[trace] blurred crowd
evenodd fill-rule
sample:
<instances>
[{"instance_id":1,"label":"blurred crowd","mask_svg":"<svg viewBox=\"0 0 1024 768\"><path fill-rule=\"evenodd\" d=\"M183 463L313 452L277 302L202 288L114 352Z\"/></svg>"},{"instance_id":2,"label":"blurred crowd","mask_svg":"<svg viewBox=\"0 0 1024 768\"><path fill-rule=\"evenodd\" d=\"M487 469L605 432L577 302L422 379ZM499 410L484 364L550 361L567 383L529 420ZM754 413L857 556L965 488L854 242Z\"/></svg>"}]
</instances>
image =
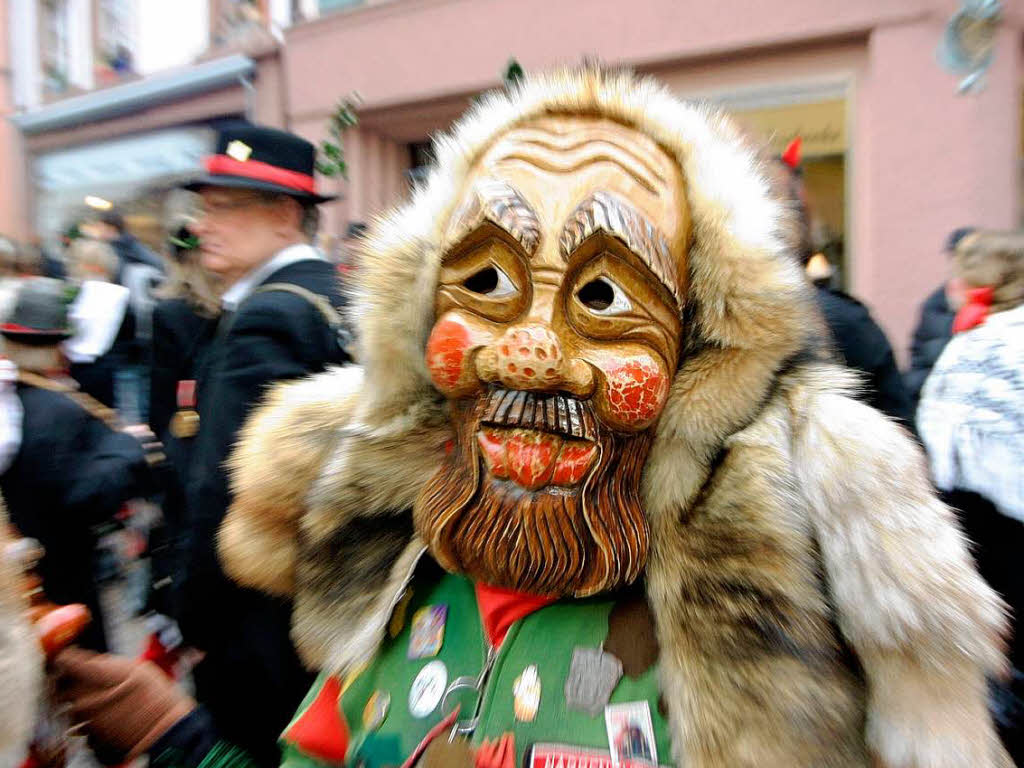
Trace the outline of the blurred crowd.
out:
<instances>
[{"instance_id":1,"label":"blurred crowd","mask_svg":"<svg viewBox=\"0 0 1024 768\"><path fill-rule=\"evenodd\" d=\"M345 334L334 314L342 303L335 287L326 306L314 301L328 292L289 278L277 301L312 312L318 326L270 331L241 326L242 306L273 272L263 269L268 260L310 241L316 230L315 203L300 199L291 237L251 262L216 266L218 252L199 248L204 235L245 250L238 231L211 231L216 216L226 220L244 207L287 205L274 197L252 200L253 191L217 189L167 214L163 247L151 249L134 237L116 208L68 226L58 250L0 239L0 330L3 334L2 419L13 439L0 446L0 487L12 527L42 546L33 564L48 602L86 605L92 617L77 644L102 653L111 646L99 585L125 579L134 558L146 563L133 610L148 619L149 633L142 648L117 648L152 659L172 677L189 674L187 644L203 648L207 656L195 671L197 686L214 712L218 691L245 689L244 674L231 671L241 632L274 658L283 658L271 646L289 641L279 607L238 608L255 595L229 594L213 574L201 582L214 598L182 600L186 560L201 571L212 554L212 532L226 507L227 479L222 464L248 410L268 381L302 375L349 359L348 352L317 347L316 333ZM836 268L809 236L813 204L802 187L798 159L778 159L780 193L791 199L800 237L798 256L816 293L822 316L821 342L862 375L864 399L915 433L926 450L935 484L959 515L982 573L1017 613L1024 603L1017 558L1024 547L1024 294L1024 233L960 228L950 234L945 252L951 278L928 296L910 344L910 368L900 372L891 344L862 302L838 289ZM993 681L998 711L1010 751L1022 755L1017 729L1021 677L1016 672L1010 681ZM279 685L304 694L309 681L290 652ZM239 628L215 637L213 615L231 602ZM273 262L280 273L313 260L306 255ZM113 531L132 544L111 550L99 546ZM319 280L337 280L337 268L320 259ZM1009 654L1016 670L1023 662L1016 639ZM204 373L210 383L200 418L199 399ZM269 613L276 617L273 630L252 617ZM285 696L281 707L290 713L294 696ZM248 720L239 730L260 730ZM263 745L246 744L258 756ZM205 445L196 441L213 429Z\"/></svg>"}]
</instances>

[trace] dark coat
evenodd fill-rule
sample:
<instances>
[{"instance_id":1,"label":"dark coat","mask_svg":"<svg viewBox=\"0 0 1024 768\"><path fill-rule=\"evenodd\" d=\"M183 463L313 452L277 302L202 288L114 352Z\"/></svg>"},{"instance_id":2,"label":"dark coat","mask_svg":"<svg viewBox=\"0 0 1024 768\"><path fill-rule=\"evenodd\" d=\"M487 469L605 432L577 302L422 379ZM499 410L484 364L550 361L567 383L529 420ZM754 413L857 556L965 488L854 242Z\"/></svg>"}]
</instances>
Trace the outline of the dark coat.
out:
<instances>
[{"instance_id":1,"label":"dark coat","mask_svg":"<svg viewBox=\"0 0 1024 768\"><path fill-rule=\"evenodd\" d=\"M109 242L118 257L118 266L114 282L122 283L122 273L125 267L131 264L144 264L155 268L161 273L165 273L165 268L161 259L129 233L124 233Z\"/></svg>"},{"instance_id":2,"label":"dark coat","mask_svg":"<svg viewBox=\"0 0 1024 768\"><path fill-rule=\"evenodd\" d=\"M78 384L81 390L108 407L117 408L117 373L133 362L135 355L135 321L129 306L125 312L121 325L110 349L92 362L72 363L69 372Z\"/></svg>"},{"instance_id":3,"label":"dark coat","mask_svg":"<svg viewBox=\"0 0 1024 768\"><path fill-rule=\"evenodd\" d=\"M323 315L306 299L288 292L253 293L232 315L223 316L200 375L198 398L201 422L189 478L188 497L189 519L188 566L181 626L187 640L207 652L195 673L198 697L207 705L224 736L247 749L260 763L277 766L276 739L307 691L312 679L298 660L289 636L291 604L234 585L224 576L215 553L215 534L232 500L224 463L246 418L272 382L300 377L348 360ZM290 264L268 277L263 283L291 283L328 298L335 307L343 305L339 281L332 264L311 260Z\"/></svg>"},{"instance_id":4,"label":"dark coat","mask_svg":"<svg viewBox=\"0 0 1024 768\"><path fill-rule=\"evenodd\" d=\"M58 604L83 603L93 612L94 619L79 644L102 652L106 647L102 617L93 572L94 526L110 519L125 501L151 492L151 478L141 446L135 438L112 430L63 393L18 384L18 395L24 411L22 442L16 459L0 479L0 483L13 522L22 534L38 539L47 551L39 567L47 597Z\"/></svg>"},{"instance_id":5,"label":"dark coat","mask_svg":"<svg viewBox=\"0 0 1024 768\"><path fill-rule=\"evenodd\" d=\"M199 316L184 299L164 299L155 306L153 316L153 344L152 357L153 363L150 384L149 424L154 433L167 444L175 440L168 433L169 423L177 409L177 386L179 381L197 379L206 352L212 342L217 320Z\"/></svg>"},{"instance_id":6,"label":"dark coat","mask_svg":"<svg viewBox=\"0 0 1024 768\"><path fill-rule=\"evenodd\" d=\"M1024 608L1024 580L1020 568L1020 554L1024 549L1024 523L1000 512L992 502L979 494L960 489L940 493L943 501L957 511L959 520L980 574L1007 604L1013 627L1007 642L1007 655L1012 667L1011 676L991 683L994 695L992 703L996 722L1004 744L1018 766L1024 763L1024 642L1022 638L1021 619Z\"/></svg>"},{"instance_id":7,"label":"dark coat","mask_svg":"<svg viewBox=\"0 0 1024 768\"><path fill-rule=\"evenodd\" d=\"M837 350L846 366L861 371L866 375L864 399L868 404L913 429L913 413L889 342L884 333L871 317L867 308L860 302L841 292L818 287L816 293L819 306L824 316Z\"/></svg>"},{"instance_id":8,"label":"dark coat","mask_svg":"<svg viewBox=\"0 0 1024 768\"><path fill-rule=\"evenodd\" d=\"M165 299L155 306L153 315L152 364L148 410L150 427L164 445L168 468L161 507L163 522L150 532L151 584L148 607L169 616L178 616L180 590L184 569L182 544L186 529L185 489L195 441L195 437L176 437L170 433L170 423L177 410L177 390L179 381L196 380L205 355L212 340L217 320L198 315L184 299Z\"/></svg>"},{"instance_id":9,"label":"dark coat","mask_svg":"<svg viewBox=\"0 0 1024 768\"><path fill-rule=\"evenodd\" d=\"M924 383L948 342L952 337L952 326L956 313L949 307L944 284L931 293L921 306L919 321L912 338L910 367L904 378L905 384L911 403L912 413L916 413Z\"/></svg>"}]
</instances>

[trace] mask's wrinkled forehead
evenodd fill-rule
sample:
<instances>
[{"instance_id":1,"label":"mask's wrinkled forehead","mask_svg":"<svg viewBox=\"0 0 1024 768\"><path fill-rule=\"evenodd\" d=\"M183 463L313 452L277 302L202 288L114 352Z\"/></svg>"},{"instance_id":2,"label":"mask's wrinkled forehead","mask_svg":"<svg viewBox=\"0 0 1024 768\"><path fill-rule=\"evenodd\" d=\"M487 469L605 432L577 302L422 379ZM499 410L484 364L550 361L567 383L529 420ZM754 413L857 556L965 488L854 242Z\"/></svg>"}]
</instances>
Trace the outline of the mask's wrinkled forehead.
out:
<instances>
[{"instance_id":1,"label":"mask's wrinkled forehead","mask_svg":"<svg viewBox=\"0 0 1024 768\"><path fill-rule=\"evenodd\" d=\"M685 289L685 254L690 225L683 176L675 160L647 135L609 119L575 116L550 116L534 119L499 136L470 171L458 205L447 229L447 243L454 243L485 221L496 224L518 241L537 267L564 263L580 244L599 229L622 240L667 289L681 307Z\"/></svg>"}]
</instances>

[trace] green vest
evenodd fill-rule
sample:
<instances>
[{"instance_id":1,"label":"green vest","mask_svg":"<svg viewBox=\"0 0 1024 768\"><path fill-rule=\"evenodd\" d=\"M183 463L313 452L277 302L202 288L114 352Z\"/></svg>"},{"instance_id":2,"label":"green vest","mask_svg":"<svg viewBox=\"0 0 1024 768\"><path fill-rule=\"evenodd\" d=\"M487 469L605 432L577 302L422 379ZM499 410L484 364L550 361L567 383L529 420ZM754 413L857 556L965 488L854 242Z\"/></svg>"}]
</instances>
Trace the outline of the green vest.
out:
<instances>
[{"instance_id":1,"label":"green vest","mask_svg":"<svg viewBox=\"0 0 1024 768\"><path fill-rule=\"evenodd\" d=\"M514 734L517 766L521 765L529 746L536 744L557 744L609 752L609 735L603 710L594 715L567 706L565 686L576 647L600 649L609 631L608 617L616 602L608 596L558 602L539 609L513 624L500 648L491 652L489 671L479 692L472 688L488 665L489 652L472 582L463 577L421 567L392 619L389 633L372 662L343 684L322 674L282 738L285 768L319 768L328 765L374 768L402 765L429 732L460 704L459 724L479 716L469 741L478 747L484 740L496 741L508 732ZM672 759L667 726L658 706L657 663L635 678L623 675L614 687L608 703L647 702L660 764ZM346 760L326 759L308 746L310 738L296 739L294 734L310 732L309 719L322 722L327 698L333 698L341 720L335 726L347 736ZM416 611L433 606L447 606L442 643L435 656L408 658ZM532 665L540 682L540 695L535 716L517 717L515 711L517 679ZM429 664L434 664L427 681L435 686L435 695L425 694L419 703L419 716L414 716L410 695L418 675ZM452 690L444 701L423 712L436 696L436 686L450 687L460 677L470 686ZM439 679L440 661L444 666L444 680ZM448 738L449 726L440 738Z\"/></svg>"}]
</instances>

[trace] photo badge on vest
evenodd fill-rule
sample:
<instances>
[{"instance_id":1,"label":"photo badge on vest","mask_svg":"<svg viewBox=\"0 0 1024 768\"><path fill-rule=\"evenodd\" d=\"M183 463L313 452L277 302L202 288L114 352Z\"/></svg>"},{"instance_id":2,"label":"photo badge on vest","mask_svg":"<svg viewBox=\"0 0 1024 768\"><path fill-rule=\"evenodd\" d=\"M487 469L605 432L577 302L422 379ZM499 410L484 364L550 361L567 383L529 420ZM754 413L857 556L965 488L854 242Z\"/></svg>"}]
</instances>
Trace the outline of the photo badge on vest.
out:
<instances>
[{"instance_id":1,"label":"photo badge on vest","mask_svg":"<svg viewBox=\"0 0 1024 768\"><path fill-rule=\"evenodd\" d=\"M627 761L638 761L644 764L656 764L658 759L650 708L647 701L635 701L610 705L605 708L605 719L609 743L613 764L620 765Z\"/></svg>"}]
</instances>

